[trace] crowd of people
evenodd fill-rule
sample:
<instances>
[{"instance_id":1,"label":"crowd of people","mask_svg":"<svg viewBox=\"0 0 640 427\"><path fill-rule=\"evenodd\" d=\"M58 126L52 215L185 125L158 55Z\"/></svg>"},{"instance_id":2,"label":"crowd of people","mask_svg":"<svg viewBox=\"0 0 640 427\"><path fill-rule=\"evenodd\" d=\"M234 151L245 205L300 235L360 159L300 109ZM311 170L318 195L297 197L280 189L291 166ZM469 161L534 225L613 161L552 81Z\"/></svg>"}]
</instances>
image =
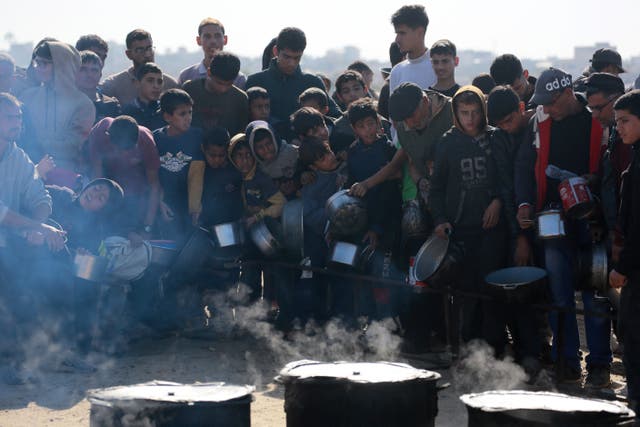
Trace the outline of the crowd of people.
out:
<instances>
[{"instance_id":1,"label":"crowd of people","mask_svg":"<svg viewBox=\"0 0 640 427\"><path fill-rule=\"evenodd\" d=\"M483 278L490 272L511 266L538 265L548 274L548 301L559 308L574 309L576 289L580 289L586 314L586 386L598 388L610 386L611 330L623 345L630 404L640 401L640 260L638 252L640 187L640 92L626 89L618 74L625 72L619 53L601 48L578 79L553 66L533 78L512 53L496 56L488 73L477 76L470 85L459 85L454 74L459 61L454 43L443 38L428 48L424 41L429 21L424 6L411 5L400 8L390 19L397 37L388 50L392 68L382 70L385 83L378 95L371 86L373 72L363 61L356 61L337 77L332 95L328 78L302 71L300 64L307 42L302 29L286 27L268 44L263 56L263 70L244 76L239 57L224 50L227 40L223 23L208 17L199 24L197 42L203 49L203 61L185 68L175 80L154 63L154 44L150 33L139 28L126 35L126 52L132 67L102 80L102 69L109 47L98 35L82 36L74 46L50 37L38 42L28 68L17 67L8 55L0 54L0 77L0 314L5 325L29 325L3 337L3 348L17 364L27 356L16 356L17 344L36 332L33 311L74 313L54 331L61 336L72 329L74 347L90 349L96 331L86 327L89 309L100 297L70 277L69 260L75 252L101 254L108 236L124 236L133 249L153 239L187 242L194 230L240 220L247 229L258 223L278 222L286 202L301 198L304 208L304 259L276 258L323 268L335 241L353 242L388 255L403 270L430 233L449 240L459 250L457 274L447 283L457 289L481 294L489 292ZM252 262L227 276L227 282L248 285L248 303L263 301L278 309L275 324L286 335L298 321L344 318L346 325L363 315L373 318L399 316L408 353L432 352L448 339L444 326L445 302L438 296L372 286L356 290L346 280ZM555 367L558 381L582 382L580 341L576 316L537 312L528 305L512 305L498 299L461 298L455 306L460 328L452 333L466 342L479 338L490 344L498 358L511 351L533 379L546 362ZM563 214L564 234L558 238L540 240L533 226L539 213L563 209L558 177L549 168L584 178L598 202L585 216ZM623 289L617 322L612 330L612 305L591 289L581 289L574 265L579 251L595 242L606 244L611 261L610 287ZM360 230L345 230L328 223L325 201L342 188L365 202L368 224ZM269 261L249 242L242 256L253 261Z\"/></svg>"}]
</instances>

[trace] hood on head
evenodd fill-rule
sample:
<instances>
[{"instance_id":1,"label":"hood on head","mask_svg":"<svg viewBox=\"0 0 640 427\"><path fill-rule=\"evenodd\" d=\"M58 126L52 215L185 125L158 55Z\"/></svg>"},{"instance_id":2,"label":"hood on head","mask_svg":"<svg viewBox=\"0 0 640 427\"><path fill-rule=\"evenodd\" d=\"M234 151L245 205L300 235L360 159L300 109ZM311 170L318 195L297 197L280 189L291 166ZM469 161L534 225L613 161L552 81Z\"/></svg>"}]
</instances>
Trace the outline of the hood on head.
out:
<instances>
[{"instance_id":1,"label":"hood on head","mask_svg":"<svg viewBox=\"0 0 640 427\"><path fill-rule=\"evenodd\" d=\"M80 67L81 63L79 52L72 46L63 42L55 41L49 41L48 43L52 58L54 70L54 88L61 92L76 91L76 75Z\"/></svg>"},{"instance_id":2,"label":"hood on head","mask_svg":"<svg viewBox=\"0 0 640 427\"><path fill-rule=\"evenodd\" d=\"M460 95L466 92L470 92L474 94L481 106L482 113L482 117L481 121L483 125L483 128L486 128L488 124L487 119L487 108L485 99L484 95L480 89L475 86L471 85L465 85L459 89L454 95L452 99L452 103L454 126L460 131L464 132L459 122L456 111L456 106L460 99Z\"/></svg>"},{"instance_id":3,"label":"hood on head","mask_svg":"<svg viewBox=\"0 0 640 427\"><path fill-rule=\"evenodd\" d=\"M256 155L254 147L255 139L255 134L257 130L263 129L268 131L271 136L272 143L274 144L276 155L277 156L279 149L279 145L276 138L274 130L268 122L260 120L256 120L249 123L246 128L245 135L247 139L252 152L257 162L262 162L260 158Z\"/></svg>"},{"instance_id":4,"label":"hood on head","mask_svg":"<svg viewBox=\"0 0 640 427\"><path fill-rule=\"evenodd\" d=\"M232 154L239 143L243 143L248 139L244 133L239 133L231 138L230 143L228 147L228 157L229 161L235 168L239 170L238 166L235 163L232 158ZM257 163L254 163L254 166L252 170L245 178L249 178L253 176L257 167ZM255 159L255 153L254 156Z\"/></svg>"}]
</instances>

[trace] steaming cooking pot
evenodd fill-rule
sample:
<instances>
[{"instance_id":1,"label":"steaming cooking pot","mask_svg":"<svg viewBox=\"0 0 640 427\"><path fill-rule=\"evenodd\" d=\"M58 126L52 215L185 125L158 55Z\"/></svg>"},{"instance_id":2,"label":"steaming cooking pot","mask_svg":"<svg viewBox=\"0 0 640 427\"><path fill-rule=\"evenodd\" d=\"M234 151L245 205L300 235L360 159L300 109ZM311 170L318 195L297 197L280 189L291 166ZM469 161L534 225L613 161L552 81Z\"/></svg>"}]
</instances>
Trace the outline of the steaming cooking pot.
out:
<instances>
[{"instance_id":1,"label":"steaming cooking pot","mask_svg":"<svg viewBox=\"0 0 640 427\"><path fill-rule=\"evenodd\" d=\"M541 268L525 266L519 267L511 267L498 270L488 274L485 278L485 282L489 285L491 290L499 297L509 301L514 301L523 302L530 301L546 291L546 283L547 271Z\"/></svg>"},{"instance_id":2,"label":"steaming cooking pot","mask_svg":"<svg viewBox=\"0 0 640 427\"><path fill-rule=\"evenodd\" d=\"M91 427L114 426L137 426L176 427L187 426L250 427L250 405L254 388L250 386L228 385L222 382L210 383L183 384L160 381L154 381L147 383L88 391L88 399L91 404L90 423Z\"/></svg>"},{"instance_id":3,"label":"steaming cooking pot","mask_svg":"<svg viewBox=\"0 0 640 427\"><path fill-rule=\"evenodd\" d=\"M76 253L73 260L73 273L76 277L93 282L100 282L106 277L108 268L109 260L105 257L98 256L90 254L84 254Z\"/></svg>"},{"instance_id":4,"label":"steaming cooking pot","mask_svg":"<svg viewBox=\"0 0 640 427\"><path fill-rule=\"evenodd\" d=\"M328 219L331 226L331 232L338 237L344 237L356 235L364 231L367 225L367 212L365 203L362 199L349 195L348 190L340 190L329 198L326 203L326 210Z\"/></svg>"},{"instance_id":5,"label":"steaming cooking pot","mask_svg":"<svg viewBox=\"0 0 640 427\"><path fill-rule=\"evenodd\" d=\"M584 426L601 427L629 425L633 422L634 412L620 402L583 398L557 393L546 392L514 391L495 390L481 393L461 395L460 400L466 405L468 413L468 426L474 427L481 426L507 426L526 427L555 426L571 427Z\"/></svg>"},{"instance_id":6,"label":"steaming cooking pot","mask_svg":"<svg viewBox=\"0 0 640 427\"><path fill-rule=\"evenodd\" d=\"M281 218L284 244L286 250L289 255L295 258L300 259L304 258L304 238L303 215L303 209L304 205L302 199L295 199L286 203L283 209Z\"/></svg>"},{"instance_id":7,"label":"steaming cooking pot","mask_svg":"<svg viewBox=\"0 0 640 427\"><path fill-rule=\"evenodd\" d=\"M602 294L607 294L609 288L608 283L608 258L606 248L603 244L595 244L589 247L584 248L580 251L576 261L577 276L576 285L578 289L584 289L595 290Z\"/></svg>"},{"instance_id":8,"label":"steaming cooking pot","mask_svg":"<svg viewBox=\"0 0 640 427\"><path fill-rule=\"evenodd\" d=\"M270 257L276 256L280 251L282 247L281 243L282 229L279 223L272 218L266 217L251 226L249 233L252 240L257 247L265 256Z\"/></svg>"},{"instance_id":9,"label":"steaming cooking pot","mask_svg":"<svg viewBox=\"0 0 640 427\"><path fill-rule=\"evenodd\" d=\"M219 248L223 248L245 244L245 237L244 228L240 221L235 221L233 222L228 222L215 225L210 228L213 239Z\"/></svg>"},{"instance_id":10,"label":"steaming cooking pot","mask_svg":"<svg viewBox=\"0 0 640 427\"><path fill-rule=\"evenodd\" d=\"M406 364L386 362L370 363L358 363L344 362L326 363L304 360L290 363L281 370L279 378L285 385L285 409L288 427L366 426L371 427L404 427L433 426L437 411L437 381L442 377L438 373L414 368Z\"/></svg>"},{"instance_id":11,"label":"steaming cooking pot","mask_svg":"<svg viewBox=\"0 0 640 427\"><path fill-rule=\"evenodd\" d=\"M561 181L558 188L564 211L570 217L580 219L588 217L593 210L595 203L587 182L583 177L572 177Z\"/></svg>"},{"instance_id":12,"label":"steaming cooking pot","mask_svg":"<svg viewBox=\"0 0 640 427\"><path fill-rule=\"evenodd\" d=\"M172 264L178 253L178 248L176 242L171 240L150 240L149 243L151 247L151 258L150 263L163 266L168 266Z\"/></svg>"},{"instance_id":13,"label":"steaming cooking pot","mask_svg":"<svg viewBox=\"0 0 640 427\"><path fill-rule=\"evenodd\" d=\"M542 240L560 238L565 236L565 229L561 211L556 209L550 209L538 213L536 220L537 220L537 236Z\"/></svg>"}]
</instances>

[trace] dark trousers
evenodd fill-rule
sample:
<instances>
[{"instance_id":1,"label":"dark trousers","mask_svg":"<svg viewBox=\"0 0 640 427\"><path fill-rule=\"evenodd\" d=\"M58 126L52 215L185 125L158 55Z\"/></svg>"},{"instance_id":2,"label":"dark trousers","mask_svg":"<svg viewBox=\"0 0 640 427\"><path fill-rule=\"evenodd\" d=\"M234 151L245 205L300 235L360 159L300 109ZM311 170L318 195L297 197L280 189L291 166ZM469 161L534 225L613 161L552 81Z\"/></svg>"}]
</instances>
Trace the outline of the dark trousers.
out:
<instances>
[{"instance_id":1,"label":"dark trousers","mask_svg":"<svg viewBox=\"0 0 640 427\"><path fill-rule=\"evenodd\" d=\"M618 322L619 332L624 344L624 351L623 362L625 367L626 373L628 392L628 397L634 400L640 407L640 271L636 270L629 275L627 284L622 288Z\"/></svg>"}]
</instances>

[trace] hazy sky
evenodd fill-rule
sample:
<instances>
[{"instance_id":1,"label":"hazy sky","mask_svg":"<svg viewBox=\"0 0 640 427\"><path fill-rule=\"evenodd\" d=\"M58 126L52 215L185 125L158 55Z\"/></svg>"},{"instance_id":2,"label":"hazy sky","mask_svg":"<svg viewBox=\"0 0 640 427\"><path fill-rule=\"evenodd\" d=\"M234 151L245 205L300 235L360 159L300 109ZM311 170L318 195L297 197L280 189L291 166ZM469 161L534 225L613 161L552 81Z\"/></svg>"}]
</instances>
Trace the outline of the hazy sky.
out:
<instances>
[{"instance_id":1,"label":"hazy sky","mask_svg":"<svg viewBox=\"0 0 640 427\"><path fill-rule=\"evenodd\" d=\"M123 43L127 32L138 27L151 31L158 51L183 46L190 50L196 50L195 38L199 21L208 15L224 22L229 39L228 50L241 55L258 56L268 41L284 26L298 26L306 32L308 42L307 53L321 56L327 49L349 45L360 47L363 58L387 59L388 44L395 38L389 16L402 5L410 3L397 0L379 1L344 0L304 1L275 0L247 1L183 1L113 0L108 1L72 0L65 1L45 0L5 0L0 15L0 36L10 31L17 42L36 41L47 35L72 43L82 34L97 33L108 41L117 40ZM640 0L552 0L514 1L482 0L437 0L424 3L430 19L427 35L427 45L439 38L449 38L461 49L489 50L498 53L512 52L521 57L540 58L548 56L571 57L573 46L589 45L603 40L617 47L623 58L640 54L636 31L640 9ZM0 41L0 49L8 47L3 37Z\"/></svg>"}]
</instances>

